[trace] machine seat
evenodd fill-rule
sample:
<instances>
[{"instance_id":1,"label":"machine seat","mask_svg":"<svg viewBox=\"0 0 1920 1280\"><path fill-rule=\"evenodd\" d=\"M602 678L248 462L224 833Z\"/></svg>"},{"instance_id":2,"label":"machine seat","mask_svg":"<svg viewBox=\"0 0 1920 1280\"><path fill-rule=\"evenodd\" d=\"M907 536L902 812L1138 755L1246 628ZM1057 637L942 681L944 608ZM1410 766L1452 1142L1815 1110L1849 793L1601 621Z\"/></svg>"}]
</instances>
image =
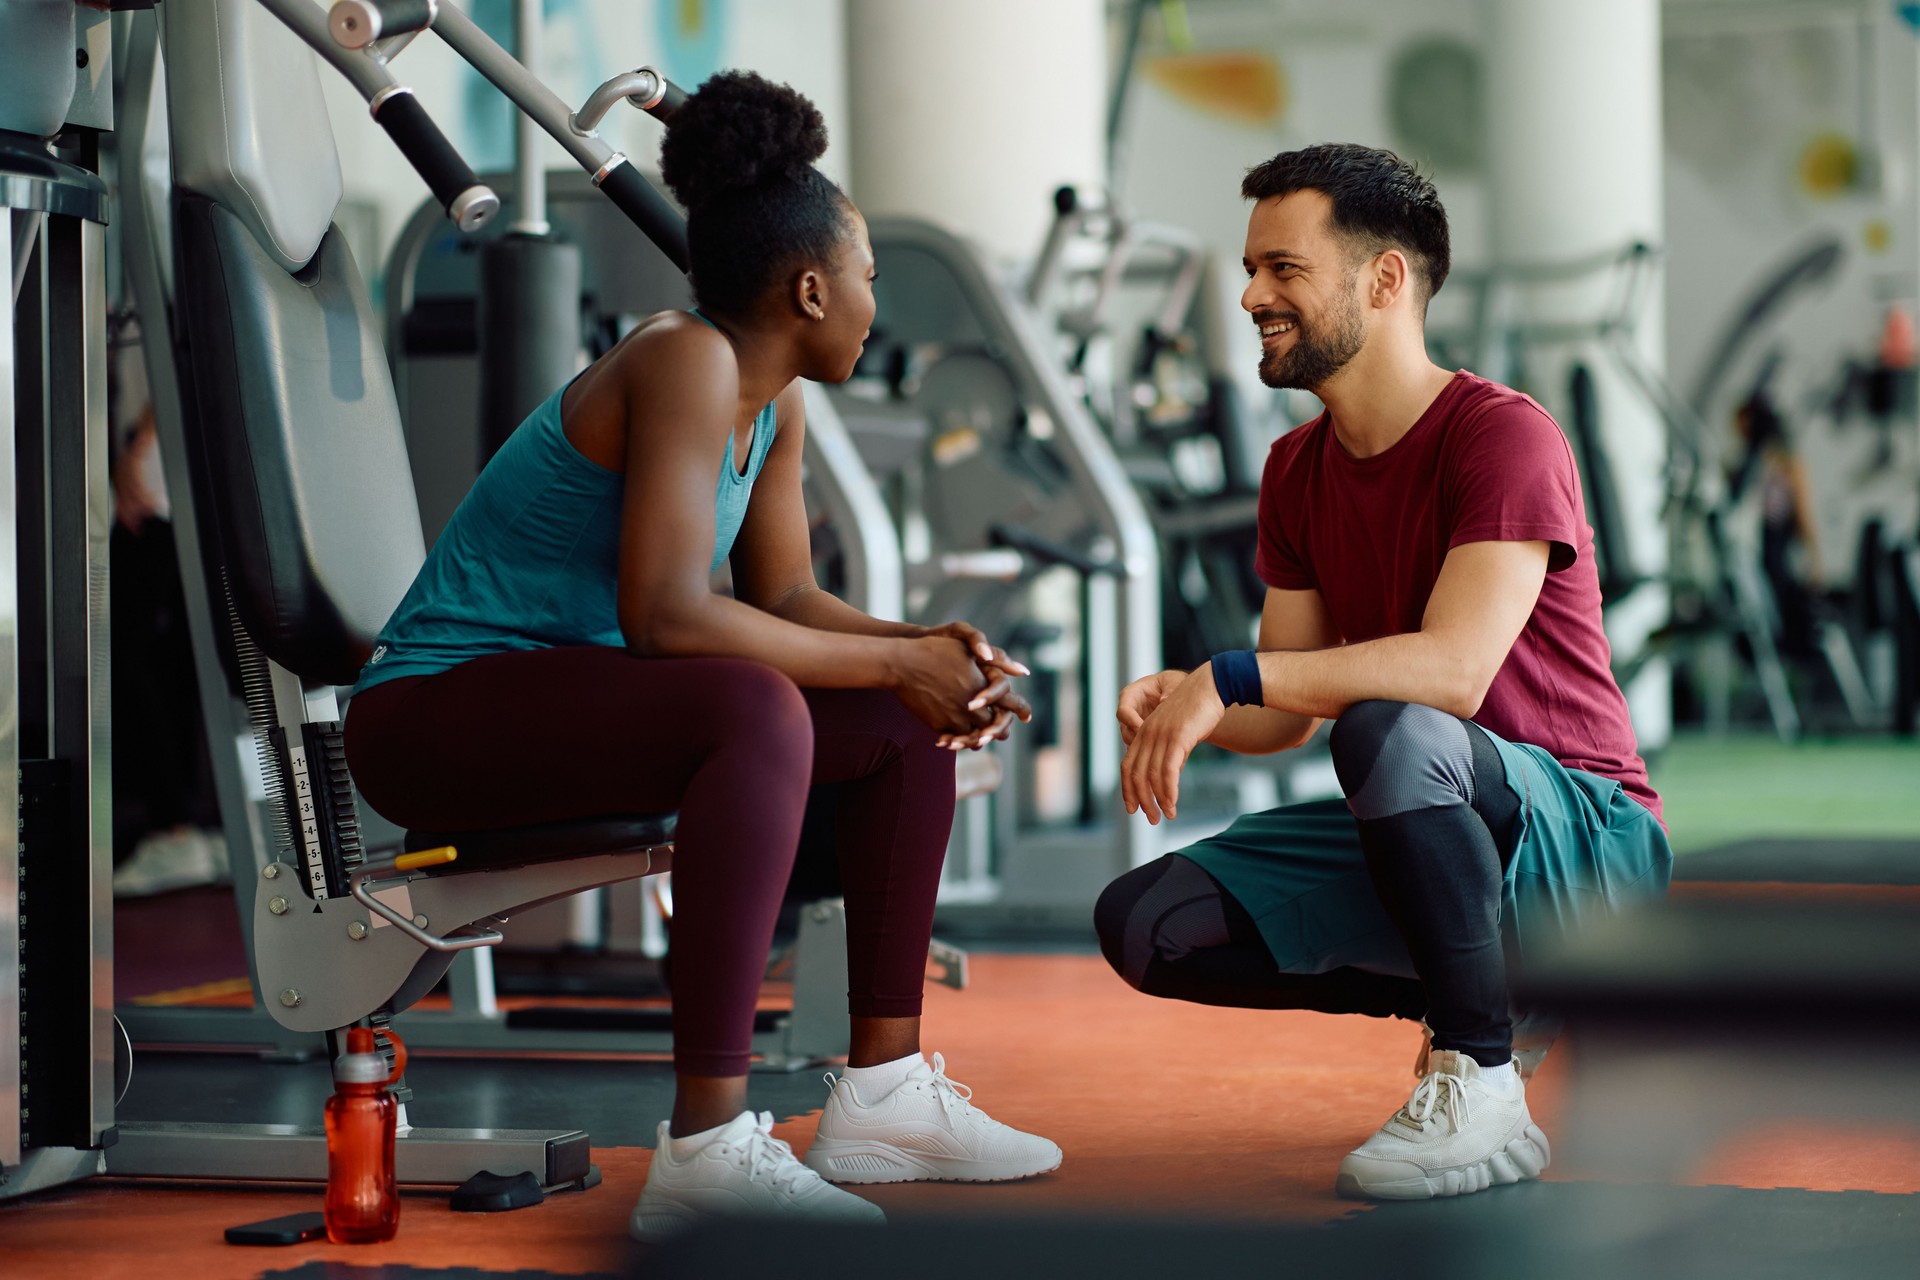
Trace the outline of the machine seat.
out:
<instances>
[{"instance_id":1,"label":"machine seat","mask_svg":"<svg viewBox=\"0 0 1920 1280\"><path fill-rule=\"evenodd\" d=\"M443 874L520 866L671 845L678 817L675 813L618 815L502 829L462 831L408 830L403 846L408 853L450 845L458 850L458 860L444 867Z\"/></svg>"}]
</instances>

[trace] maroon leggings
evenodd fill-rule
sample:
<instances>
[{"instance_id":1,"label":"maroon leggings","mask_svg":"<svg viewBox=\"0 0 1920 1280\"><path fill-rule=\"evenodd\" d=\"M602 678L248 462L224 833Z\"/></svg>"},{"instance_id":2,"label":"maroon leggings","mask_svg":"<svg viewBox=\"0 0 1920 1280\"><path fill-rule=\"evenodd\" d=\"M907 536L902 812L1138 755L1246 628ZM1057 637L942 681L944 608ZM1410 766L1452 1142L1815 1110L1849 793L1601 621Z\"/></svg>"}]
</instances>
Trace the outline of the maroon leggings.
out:
<instances>
[{"instance_id":1,"label":"maroon leggings","mask_svg":"<svg viewBox=\"0 0 1920 1280\"><path fill-rule=\"evenodd\" d=\"M579 646L484 656L432 676L395 678L353 698L346 725L347 758L362 796L381 815L405 827L452 831L528 825L626 813L678 811L674 876L674 1062L681 1074L730 1077L748 1070L752 1019L777 915L790 874L810 784L841 783L835 836L847 907L850 1011L856 1017L918 1016L936 889L955 806L954 757L892 694L882 690L800 690L788 677L755 662L723 658L637 659L616 648Z\"/></svg>"}]
</instances>

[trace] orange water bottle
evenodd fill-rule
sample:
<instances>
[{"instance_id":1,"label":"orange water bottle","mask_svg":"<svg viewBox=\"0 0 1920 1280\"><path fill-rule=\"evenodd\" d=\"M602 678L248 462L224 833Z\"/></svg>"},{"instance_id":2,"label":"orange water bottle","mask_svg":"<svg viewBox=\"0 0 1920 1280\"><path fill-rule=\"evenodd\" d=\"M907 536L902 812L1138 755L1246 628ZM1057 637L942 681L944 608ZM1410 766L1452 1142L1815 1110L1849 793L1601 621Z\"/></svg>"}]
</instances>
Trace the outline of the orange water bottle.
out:
<instances>
[{"instance_id":1,"label":"orange water bottle","mask_svg":"<svg viewBox=\"0 0 1920 1280\"><path fill-rule=\"evenodd\" d=\"M398 1229L399 1205L395 1167L395 1144L398 1103L387 1087L404 1073L406 1057L403 1044L389 1032L395 1048L395 1062L391 1071L377 1051L372 1029L354 1026L347 1032L347 1052L334 1061L335 1091L324 1108L329 1173L323 1213L330 1242L343 1244L376 1243L392 1239Z\"/></svg>"}]
</instances>

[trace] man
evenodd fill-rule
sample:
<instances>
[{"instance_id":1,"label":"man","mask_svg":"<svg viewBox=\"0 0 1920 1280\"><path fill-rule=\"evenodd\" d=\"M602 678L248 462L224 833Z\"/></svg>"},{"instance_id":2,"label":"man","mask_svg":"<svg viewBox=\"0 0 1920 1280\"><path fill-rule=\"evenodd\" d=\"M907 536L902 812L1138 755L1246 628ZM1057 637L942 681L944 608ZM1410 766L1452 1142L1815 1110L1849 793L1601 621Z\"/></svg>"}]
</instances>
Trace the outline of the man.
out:
<instances>
[{"instance_id":1,"label":"man","mask_svg":"<svg viewBox=\"0 0 1920 1280\"><path fill-rule=\"evenodd\" d=\"M1128 748L1122 783L1127 810L1155 822L1178 814L1180 769L1200 741L1251 755L1297 747L1330 718L1332 755L1345 798L1242 816L1227 832L1125 874L1104 891L1095 913L1105 955L1128 983L1149 994L1220 1005L1423 1018L1429 1034L1410 1101L1342 1163L1335 1186L1342 1195L1397 1199L1459 1194L1537 1176L1549 1160L1548 1142L1527 1113L1523 1077L1551 1037L1522 1018L1519 1072L1508 1000L1508 964L1588 918L1666 889L1671 856L1621 693L1611 677L1592 544L1572 452L1552 419L1526 395L1428 360L1423 333L1427 303L1450 269L1447 219L1431 183L1391 153L1343 144L1283 153L1248 172L1245 308L1261 331L1263 382L1313 391L1327 412L1276 442L1262 478L1256 568L1268 587L1256 651L1222 653L1193 673L1159 672L1128 685L1116 713Z\"/></svg>"}]
</instances>

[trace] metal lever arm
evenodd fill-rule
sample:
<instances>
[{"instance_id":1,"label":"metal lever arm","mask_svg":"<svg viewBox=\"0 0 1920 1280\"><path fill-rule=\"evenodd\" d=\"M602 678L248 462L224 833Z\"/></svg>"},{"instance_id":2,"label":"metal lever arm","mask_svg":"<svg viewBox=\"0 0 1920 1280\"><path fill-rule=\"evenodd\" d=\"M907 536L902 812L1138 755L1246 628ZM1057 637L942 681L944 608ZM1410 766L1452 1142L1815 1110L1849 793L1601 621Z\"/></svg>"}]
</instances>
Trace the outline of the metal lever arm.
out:
<instances>
[{"instance_id":1,"label":"metal lever arm","mask_svg":"<svg viewBox=\"0 0 1920 1280\"><path fill-rule=\"evenodd\" d=\"M686 93L651 67L642 67L610 79L594 91L580 109L568 119L575 133L585 137L594 133L608 112L623 98L665 123L669 121L687 97Z\"/></svg>"},{"instance_id":2,"label":"metal lever arm","mask_svg":"<svg viewBox=\"0 0 1920 1280\"><path fill-rule=\"evenodd\" d=\"M451 952L498 944L504 940L499 930L485 929L440 936L429 932L375 896L368 886L377 882L373 876L361 871L354 874L351 885L352 896L360 903L417 942L435 951Z\"/></svg>"}]
</instances>

